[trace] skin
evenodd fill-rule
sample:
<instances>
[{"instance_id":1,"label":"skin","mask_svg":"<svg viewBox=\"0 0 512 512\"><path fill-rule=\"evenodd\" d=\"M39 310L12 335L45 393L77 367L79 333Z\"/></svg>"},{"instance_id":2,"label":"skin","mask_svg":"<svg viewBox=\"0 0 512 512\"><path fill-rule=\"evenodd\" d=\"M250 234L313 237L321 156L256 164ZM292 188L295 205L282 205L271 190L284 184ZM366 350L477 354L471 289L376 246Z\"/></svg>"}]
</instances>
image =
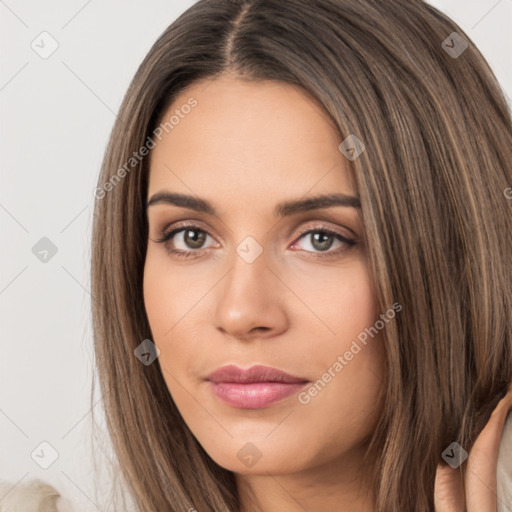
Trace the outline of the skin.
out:
<instances>
[{"instance_id":1,"label":"skin","mask_svg":"<svg viewBox=\"0 0 512 512\"><path fill-rule=\"evenodd\" d=\"M163 118L167 119L193 96L199 103L151 150L148 200L160 192L182 193L205 199L214 206L217 216L170 204L158 203L148 207L149 238L144 273L144 302L154 341L160 351L159 360L167 386L186 424L213 461L235 473L244 512L323 510L374 512L374 495L361 478L361 461L366 441L376 425L379 394L385 375L385 352L380 331L306 405L299 402L296 394L262 409L246 410L227 405L214 395L204 377L227 363L247 368L255 364L268 365L315 383L351 345L361 332L374 325L384 311L377 311L363 243L364 229L358 208L337 206L298 213L279 219L273 212L278 202L335 193L357 196L354 184L339 146L341 140L326 112L300 89L278 82L244 82L229 74L212 81L196 82L178 96ZM332 236L332 246L322 253L312 236L325 228L357 243L352 246ZM250 264L235 249L250 235L263 252ZM255 446L262 457L249 468L236 454L247 442ZM185 238L187 231L180 221L194 227L192 235L205 236L203 243ZM168 243L156 242L166 233L181 228ZM190 251L192 258L179 258L168 250ZM329 251L333 258L320 258Z\"/></svg>"},{"instance_id":2,"label":"skin","mask_svg":"<svg viewBox=\"0 0 512 512\"><path fill-rule=\"evenodd\" d=\"M500 401L492 413L486 425L476 440L469 454L467 461L467 470L464 481L457 470L453 470L447 465L438 465L435 481L435 512L495 512L497 508L497 464L501 439L508 412L512 409L512 383L507 394ZM502 503L502 507L508 504Z\"/></svg>"}]
</instances>

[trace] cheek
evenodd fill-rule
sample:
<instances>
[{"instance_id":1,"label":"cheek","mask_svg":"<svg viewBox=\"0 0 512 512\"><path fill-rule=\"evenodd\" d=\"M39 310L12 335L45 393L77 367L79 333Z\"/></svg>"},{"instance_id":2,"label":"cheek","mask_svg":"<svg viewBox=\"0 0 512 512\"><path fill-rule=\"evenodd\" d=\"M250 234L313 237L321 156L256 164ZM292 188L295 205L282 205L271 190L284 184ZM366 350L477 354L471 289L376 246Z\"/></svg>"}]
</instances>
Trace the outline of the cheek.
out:
<instances>
[{"instance_id":1,"label":"cheek","mask_svg":"<svg viewBox=\"0 0 512 512\"><path fill-rule=\"evenodd\" d=\"M371 278L362 259L334 272L318 272L303 279L297 289L297 294L307 298L306 302L312 314L299 320L305 333L304 342L298 349L308 356L316 371L316 377L320 382L304 395L303 404L309 404L339 424L343 424L349 411L354 423L362 424L372 415L376 398L385 378L385 349L383 333L386 324L378 319L383 311L377 311L376 303ZM314 339L314 348L307 340ZM339 417L335 411L341 411Z\"/></svg>"},{"instance_id":2,"label":"cheek","mask_svg":"<svg viewBox=\"0 0 512 512\"><path fill-rule=\"evenodd\" d=\"M305 313L302 318L296 317L303 327L316 329L317 334L323 341L322 345L329 350L336 346L341 349L366 328L372 326L378 317L373 289L366 265L362 257L355 257L347 260L345 264L335 268L326 266L318 268L313 272L307 268L298 268L294 270L295 276L302 276L293 280L293 291L303 304L302 309Z\"/></svg>"},{"instance_id":3,"label":"cheek","mask_svg":"<svg viewBox=\"0 0 512 512\"><path fill-rule=\"evenodd\" d=\"M194 279L190 271L186 272L182 269L170 266L169 260L163 252L148 249L144 271L143 285L144 305L153 336L158 341L171 340L176 326L181 322L186 321L186 317L200 301L205 292L205 281L201 279Z\"/></svg>"},{"instance_id":4,"label":"cheek","mask_svg":"<svg viewBox=\"0 0 512 512\"><path fill-rule=\"evenodd\" d=\"M374 299L366 273L363 269L356 268L352 272L338 287L332 286L330 290L330 300L326 306L325 313L327 320L333 325L338 337L345 339L357 336L361 331L370 326L375 322L377 313Z\"/></svg>"},{"instance_id":5,"label":"cheek","mask_svg":"<svg viewBox=\"0 0 512 512\"><path fill-rule=\"evenodd\" d=\"M193 372L193 368L199 348L197 344L201 337L199 331L204 317L199 312L204 303L204 295L211 287L208 283L211 276L201 275L170 264L168 258L163 251L148 250L144 269L143 286L144 303L153 341L160 351L159 363L168 388L175 400L182 390L180 383L186 383Z\"/></svg>"},{"instance_id":6,"label":"cheek","mask_svg":"<svg viewBox=\"0 0 512 512\"><path fill-rule=\"evenodd\" d=\"M289 317L291 329L299 328L301 343L313 339L322 341L314 343L317 353L332 356L333 349L343 353L360 333L373 325L378 317L367 269L362 258L348 259L346 265L335 268L331 266L316 266L313 273L310 263L300 261L283 271L281 277L290 291L279 297L274 297L274 307L283 309ZM144 273L143 285L145 309L155 342L163 354L170 351L171 342L181 333L183 326L187 325L187 343L179 343L173 349L173 356L179 357L191 351L194 346L194 330L212 320L197 312L216 294L205 297L205 293L215 284L221 274L212 275L212 268L207 266L198 267L194 272L170 264L168 258L159 251L148 249ZM310 345L300 347L305 350L312 349Z\"/></svg>"}]
</instances>

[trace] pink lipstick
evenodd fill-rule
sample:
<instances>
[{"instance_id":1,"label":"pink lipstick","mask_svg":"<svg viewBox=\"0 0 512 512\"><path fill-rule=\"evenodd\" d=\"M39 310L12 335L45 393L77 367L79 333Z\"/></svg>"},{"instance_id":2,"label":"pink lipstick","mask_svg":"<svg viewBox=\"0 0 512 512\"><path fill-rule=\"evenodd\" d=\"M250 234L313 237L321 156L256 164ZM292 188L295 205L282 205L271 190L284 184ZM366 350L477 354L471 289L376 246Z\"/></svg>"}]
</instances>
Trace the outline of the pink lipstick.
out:
<instances>
[{"instance_id":1,"label":"pink lipstick","mask_svg":"<svg viewBox=\"0 0 512 512\"><path fill-rule=\"evenodd\" d=\"M256 365L244 370L234 365L228 365L220 368L206 377L214 394L225 403L234 407L246 409L257 409L266 407L297 392L309 382L307 379L291 375L275 368L261 365Z\"/></svg>"}]
</instances>

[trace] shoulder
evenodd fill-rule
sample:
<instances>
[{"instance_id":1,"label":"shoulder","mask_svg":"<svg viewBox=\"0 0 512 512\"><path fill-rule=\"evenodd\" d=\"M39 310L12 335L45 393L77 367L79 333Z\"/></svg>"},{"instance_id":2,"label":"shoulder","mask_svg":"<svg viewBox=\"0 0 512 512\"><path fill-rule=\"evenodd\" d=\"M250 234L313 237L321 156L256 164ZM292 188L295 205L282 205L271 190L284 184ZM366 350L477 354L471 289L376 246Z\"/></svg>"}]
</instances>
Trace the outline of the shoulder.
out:
<instances>
[{"instance_id":1,"label":"shoulder","mask_svg":"<svg viewBox=\"0 0 512 512\"><path fill-rule=\"evenodd\" d=\"M16 484L9 482L0 481L0 507L2 512L75 512L69 502L50 484L38 479L34 479L26 483L20 483Z\"/></svg>"}]
</instances>

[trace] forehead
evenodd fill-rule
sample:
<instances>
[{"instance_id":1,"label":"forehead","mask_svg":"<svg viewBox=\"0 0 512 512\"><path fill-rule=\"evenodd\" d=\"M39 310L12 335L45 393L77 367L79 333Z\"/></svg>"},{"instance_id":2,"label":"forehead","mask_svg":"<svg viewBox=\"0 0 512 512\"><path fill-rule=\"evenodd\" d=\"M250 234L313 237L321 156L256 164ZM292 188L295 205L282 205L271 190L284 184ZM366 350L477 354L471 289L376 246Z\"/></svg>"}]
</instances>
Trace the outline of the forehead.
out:
<instances>
[{"instance_id":1,"label":"forehead","mask_svg":"<svg viewBox=\"0 0 512 512\"><path fill-rule=\"evenodd\" d=\"M251 82L225 77L210 81L196 82L179 94L162 118L163 124L173 116L172 128L167 127L151 153L148 197L163 189L196 194L214 199L220 195L225 199L243 204L258 197L278 202L283 196L296 197L308 194L341 192L354 194L353 182L348 171L345 158L337 148L341 141L334 124L326 112L309 96L299 88L280 82L267 81Z\"/></svg>"}]
</instances>

